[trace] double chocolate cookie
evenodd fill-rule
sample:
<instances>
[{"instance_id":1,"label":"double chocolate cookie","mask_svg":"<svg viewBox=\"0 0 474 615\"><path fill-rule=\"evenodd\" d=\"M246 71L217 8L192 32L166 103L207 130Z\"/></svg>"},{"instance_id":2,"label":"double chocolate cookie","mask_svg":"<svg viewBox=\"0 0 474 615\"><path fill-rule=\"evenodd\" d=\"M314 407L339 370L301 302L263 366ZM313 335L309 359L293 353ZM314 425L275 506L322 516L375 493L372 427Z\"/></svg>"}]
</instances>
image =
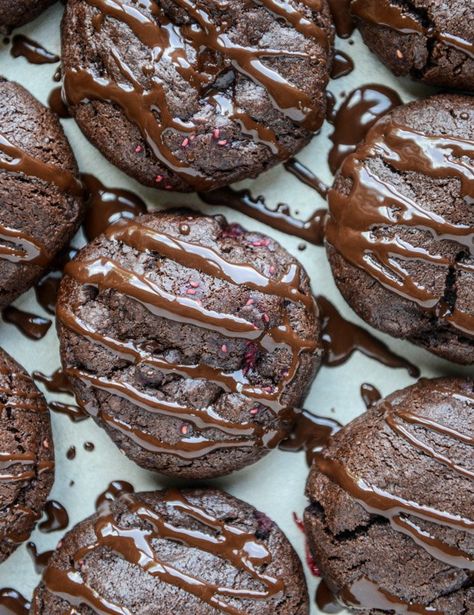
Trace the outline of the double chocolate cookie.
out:
<instances>
[{"instance_id":1,"label":"double chocolate cookie","mask_svg":"<svg viewBox=\"0 0 474 615\"><path fill-rule=\"evenodd\" d=\"M397 75L408 75L415 79L434 85L474 91L474 3L470 0L352 0L351 4L352 12L364 40L370 49Z\"/></svg>"},{"instance_id":2,"label":"double chocolate cookie","mask_svg":"<svg viewBox=\"0 0 474 615\"><path fill-rule=\"evenodd\" d=\"M371 325L396 337L407 339L442 357L463 364L474 364L474 102L471 97L440 95L398 107L374 125L356 151L343 162L328 198L330 214L326 231L327 251L337 286L353 309Z\"/></svg>"},{"instance_id":3,"label":"double chocolate cookie","mask_svg":"<svg viewBox=\"0 0 474 615\"><path fill-rule=\"evenodd\" d=\"M77 178L77 169L75 160L57 117L21 86L0 78L0 201L0 307L7 305L34 284L42 275L56 254L66 246L79 226L83 210L81 186Z\"/></svg>"},{"instance_id":4,"label":"double chocolate cookie","mask_svg":"<svg viewBox=\"0 0 474 615\"><path fill-rule=\"evenodd\" d=\"M8 34L12 29L25 24L33 20L43 11L57 0L0 0L0 34Z\"/></svg>"},{"instance_id":5,"label":"double chocolate cookie","mask_svg":"<svg viewBox=\"0 0 474 615\"><path fill-rule=\"evenodd\" d=\"M307 484L307 494L311 502L305 513L305 525L312 553L322 573L325 585L350 612L372 615L399 613L458 615L471 613L474 602L473 568L474 554L474 380L450 379L423 380L380 401L337 433L327 449L316 456ZM324 599L324 589L318 589L318 598Z\"/></svg>"},{"instance_id":6,"label":"double chocolate cookie","mask_svg":"<svg viewBox=\"0 0 474 615\"><path fill-rule=\"evenodd\" d=\"M257 461L286 437L321 360L320 321L306 272L274 239L228 224L222 216L210 217L175 210L142 216L110 227L66 266L57 307L62 362L80 404L95 418L125 454L146 468L176 476L200 478L224 475Z\"/></svg>"},{"instance_id":7,"label":"double chocolate cookie","mask_svg":"<svg viewBox=\"0 0 474 615\"><path fill-rule=\"evenodd\" d=\"M0 562L4 561L21 543L27 539L40 515L52 485L54 477L54 453L48 408L42 395L26 372L9 356L0 349Z\"/></svg>"},{"instance_id":8,"label":"double chocolate cookie","mask_svg":"<svg viewBox=\"0 0 474 615\"><path fill-rule=\"evenodd\" d=\"M218 490L170 490L126 495L111 503L106 503L96 514L82 522L68 533L51 559L33 599L32 613L48 615L69 613L72 607L75 613L112 613L132 615L211 615L223 613L231 615L309 615L309 606L305 580L299 559L287 539L274 522L248 504Z\"/></svg>"},{"instance_id":9,"label":"double chocolate cookie","mask_svg":"<svg viewBox=\"0 0 474 615\"><path fill-rule=\"evenodd\" d=\"M114 164L145 185L164 189L205 191L256 175L292 155L303 147L323 122L326 105L325 92L332 60L333 25L326 0L236 0L224 3L213 0L154 0L138 3L134 0L70 0L67 4L62 31L62 53L65 94L72 113L85 135Z\"/></svg>"}]
</instances>

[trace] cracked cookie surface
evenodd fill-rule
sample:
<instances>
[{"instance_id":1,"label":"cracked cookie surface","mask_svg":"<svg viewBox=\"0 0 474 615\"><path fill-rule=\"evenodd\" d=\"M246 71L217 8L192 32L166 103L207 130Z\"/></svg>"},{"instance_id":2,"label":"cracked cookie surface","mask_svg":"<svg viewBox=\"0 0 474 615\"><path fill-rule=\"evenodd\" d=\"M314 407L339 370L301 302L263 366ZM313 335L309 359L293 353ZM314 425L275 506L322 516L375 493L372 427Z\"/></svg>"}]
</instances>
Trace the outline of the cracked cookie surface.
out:
<instances>
[{"instance_id":1,"label":"cracked cookie surface","mask_svg":"<svg viewBox=\"0 0 474 615\"><path fill-rule=\"evenodd\" d=\"M53 483L54 475L54 453L49 414L44 398L28 374L8 355L0 348L0 562L6 559L29 535L39 517Z\"/></svg>"},{"instance_id":2,"label":"cracked cookie surface","mask_svg":"<svg viewBox=\"0 0 474 615\"><path fill-rule=\"evenodd\" d=\"M474 18L474 5L471 0L352 0L351 6L359 29L366 44L397 76L406 75L431 85L474 91L474 30L472 26Z\"/></svg>"},{"instance_id":3,"label":"cracked cookie surface","mask_svg":"<svg viewBox=\"0 0 474 615\"><path fill-rule=\"evenodd\" d=\"M356 613L375 615L386 613L434 613L441 615L471 615L474 602L474 583L472 575L474 552L473 520L474 500L474 380L446 379L424 379L377 402L366 412L341 429L313 463L306 489L310 504L305 513L305 525L311 550L325 583L338 599Z\"/></svg>"},{"instance_id":4,"label":"cracked cookie surface","mask_svg":"<svg viewBox=\"0 0 474 615\"><path fill-rule=\"evenodd\" d=\"M375 327L394 336L409 340L444 358L463 364L474 363L474 246L474 101L468 96L440 95L399 107L383 118L369 131L365 140L343 163L328 197L330 215L326 235L328 255L337 286L349 304L362 318Z\"/></svg>"},{"instance_id":5,"label":"cracked cookie surface","mask_svg":"<svg viewBox=\"0 0 474 615\"><path fill-rule=\"evenodd\" d=\"M299 407L321 361L320 321L307 275L298 262L273 239L228 223L222 216L213 217L173 210L139 217L122 225L116 225L80 252L76 259L66 266L57 308L62 361L79 401L124 452L141 466L175 476L202 478L227 474L259 460L285 437L295 419L294 407Z\"/></svg>"}]
</instances>

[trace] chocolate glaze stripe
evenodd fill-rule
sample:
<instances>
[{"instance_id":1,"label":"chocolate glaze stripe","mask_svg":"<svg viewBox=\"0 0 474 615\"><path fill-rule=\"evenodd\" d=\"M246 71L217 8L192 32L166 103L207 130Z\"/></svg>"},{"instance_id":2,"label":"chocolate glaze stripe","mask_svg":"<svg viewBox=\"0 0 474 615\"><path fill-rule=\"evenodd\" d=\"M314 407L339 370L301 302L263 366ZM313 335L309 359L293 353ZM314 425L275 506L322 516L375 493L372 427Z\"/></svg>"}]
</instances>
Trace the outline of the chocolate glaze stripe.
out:
<instances>
[{"instance_id":1,"label":"chocolate glaze stripe","mask_svg":"<svg viewBox=\"0 0 474 615\"><path fill-rule=\"evenodd\" d=\"M32 237L21 231L13 229L0 223L0 241L4 241L15 244L17 246L7 245L0 245L0 259L6 260L16 263L28 262L35 265L44 266L51 260L51 256L43 245Z\"/></svg>"},{"instance_id":2,"label":"chocolate glaze stripe","mask_svg":"<svg viewBox=\"0 0 474 615\"><path fill-rule=\"evenodd\" d=\"M466 253L472 253L474 241L474 228L465 224L451 223L399 192L395 186L382 180L365 165L366 160L382 154L384 161L397 171L416 172L435 178L455 178L460 181L463 196L467 198L474 196L474 173L472 164L464 161L466 157L472 161L474 157L474 143L463 139L443 136L428 136L395 123L388 117L379 122L369 131L366 140L357 153L347 157L341 169L343 177L349 178L354 183L350 194L345 196L332 189L329 193L330 216L326 229L326 240L352 264L364 270L384 286L428 310L435 310L440 304L440 299L430 289L418 284L395 258L406 260L421 260L440 266L452 266L451 261L443 256L398 240L380 242L373 234L373 227L393 224L393 209L398 210L398 224L429 231L438 240L455 241L465 247ZM457 308L442 317L460 331L469 335L474 335L474 317ZM474 272L474 266L459 261L456 268Z\"/></svg>"},{"instance_id":3,"label":"chocolate glaze stripe","mask_svg":"<svg viewBox=\"0 0 474 615\"><path fill-rule=\"evenodd\" d=\"M284 580L271 577L258 568L265 568L272 560L271 555L264 544L258 541L255 536L214 517L199 507L191 504L184 495L172 489L164 494L166 506L170 511L170 519L182 513L212 531L189 530L178 526L151 509L143 501L135 500L125 493L121 500L132 514L136 514L142 522L141 528L128 529L118 526L106 503L101 509L95 525L96 542L79 550L74 555L74 563L81 561L96 549L105 548L121 556L127 561L141 568L158 581L178 587L218 610L231 615L244 615L245 611L228 603L225 598L247 600L277 600L283 594ZM233 565L237 571L250 576L263 589L226 588L204 581L185 572L160 559L151 546L151 541L157 539L168 539L208 553L212 553ZM64 599L75 607L85 603L100 615L131 615L127 608L112 603L100 595L83 580L80 572L72 568L68 572L49 565L42 578L47 590Z\"/></svg>"},{"instance_id":4,"label":"chocolate glaze stripe","mask_svg":"<svg viewBox=\"0 0 474 615\"><path fill-rule=\"evenodd\" d=\"M427 27L422 24L420 20L410 15L409 11L403 11L404 6L389 0L352 0L351 7L353 15L374 24L387 27L397 31L403 34L418 34L433 37L442 43L457 50L471 58L474 58L474 41L470 41L447 32L437 30L435 26L431 25Z\"/></svg>"},{"instance_id":5,"label":"chocolate glaze stripe","mask_svg":"<svg viewBox=\"0 0 474 615\"><path fill-rule=\"evenodd\" d=\"M112 241L119 241L140 251L154 251L186 267L197 269L202 272L237 285L243 285L260 292L277 296L302 303L307 307L314 306L314 298L310 295L306 295L298 291L299 280L301 268L297 265L292 265L281 281L275 281L262 274L249 264L237 264L225 259L213 249L202 245L186 242L166 234L158 232L133 220L124 225L115 225L109 228L105 234Z\"/></svg>"},{"instance_id":6,"label":"chocolate glaze stripe","mask_svg":"<svg viewBox=\"0 0 474 615\"><path fill-rule=\"evenodd\" d=\"M19 593L15 590L10 588L2 588L0 591L0 612L4 615L28 615L30 607L30 603Z\"/></svg>"}]
</instances>

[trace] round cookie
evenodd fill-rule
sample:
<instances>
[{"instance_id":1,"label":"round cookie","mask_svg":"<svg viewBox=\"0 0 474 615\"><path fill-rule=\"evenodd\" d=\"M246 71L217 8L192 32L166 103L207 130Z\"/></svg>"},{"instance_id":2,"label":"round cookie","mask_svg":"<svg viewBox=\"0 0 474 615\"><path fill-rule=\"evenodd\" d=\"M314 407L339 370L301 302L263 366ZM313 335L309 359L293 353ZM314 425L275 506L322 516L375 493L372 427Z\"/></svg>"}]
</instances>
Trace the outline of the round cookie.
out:
<instances>
[{"instance_id":1,"label":"round cookie","mask_svg":"<svg viewBox=\"0 0 474 615\"><path fill-rule=\"evenodd\" d=\"M49 414L44 398L24 369L0 348L0 562L4 561L21 543L27 539L40 515L54 480L54 453Z\"/></svg>"},{"instance_id":2,"label":"round cookie","mask_svg":"<svg viewBox=\"0 0 474 615\"><path fill-rule=\"evenodd\" d=\"M66 266L57 306L62 362L80 404L101 424L124 453L145 468L187 478L207 478L226 474L255 462L286 437L321 360L320 320L307 275L296 260L273 239L228 223L222 216L211 217L177 210L145 215L111 227Z\"/></svg>"},{"instance_id":3,"label":"round cookie","mask_svg":"<svg viewBox=\"0 0 474 615\"><path fill-rule=\"evenodd\" d=\"M59 615L74 607L74 612L80 614L93 612L159 615L209 615L225 613L232 615L309 615L309 606L306 585L300 561L286 537L274 522L248 504L218 490L212 489L175 490L169 490L125 495L99 509L98 513L81 522L66 535L45 570L41 584L35 592L32 607L36 614Z\"/></svg>"},{"instance_id":4,"label":"round cookie","mask_svg":"<svg viewBox=\"0 0 474 615\"><path fill-rule=\"evenodd\" d=\"M79 226L83 211L82 190L77 177L77 168L75 160L57 117L40 103L20 85L5 80L0 77L0 97L2 101L0 108L0 307L7 305L33 285L42 275L56 254L67 245Z\"/></svg>"},{"instance_id":5,"label":"round cookie","mask_svg":"<svg viewBox=\"0 0 474 615\"><path fill-rule=\"evenodd\" d=\"M65 93L72 113L87 138L115 165L145 185L181 191L206 191L256 175L299 151L320 127L324 119L326 106L325 90L332 61L333 27L327 0L315 3L310 0L235 0L231 2L176 0L151 0L138 6L133 0L122 0L112 3L101 0L69 0L62 28L62 56Z\"/></svg>"},{"instance_id":6,"label":"round cookie","mask_svg":"<svg viewBox=\"0 0 474 615\"><path fill-rule=\"evenodd\" d=\"M357 25L367 46L398 76L408 76L431 85L474 91L474 31L472 25L474 18L474 6L471 0L352 0L351 7Z\"/></svg>"},{"instance_id":7,"label":"round cookie","mask_svg":"<svg viewBox=\"0 0 474 615\"><path fill-rule=\"evenodd\" d=\"M37 17L47 8L57 0L0 0L0 34L8 34L12 29L25 24L33 20Z\"/></svg>"},{"instance_id":8,"label":"round cookie","mask_svg":"<svg viewBox=\"0 0 474 615\"><path fill-rule=\"evenodd\" d=\"M326 230L327 251L337 286L352 308L371 325L393 336L409 340L444 358L463 364L472 364L474 360L474 177L472 172L474 153L474 102L471 97L440 95L398 107L375 124L357 150L344 161L328 197L330 215Z\"/></svg>"},{"instance_id":9,"label":"round cookie","mask_svg":"<svg viewBox=\"0 0 474 615\"><path fill-rule=\"evenodd\" d=\"M470 613L474 600L472 573L474 557L474 380L447 379L425 379L380 401L337 433L329 445L314 461L307 484L307 494L311 502L305 513L305 528L313 556L322 573L324 585L352 612L364 615L380 615L384 613L409 613L447 615ZM324 598L324 592L318 588L318 595Z\"/></svg>"}]
</instances>

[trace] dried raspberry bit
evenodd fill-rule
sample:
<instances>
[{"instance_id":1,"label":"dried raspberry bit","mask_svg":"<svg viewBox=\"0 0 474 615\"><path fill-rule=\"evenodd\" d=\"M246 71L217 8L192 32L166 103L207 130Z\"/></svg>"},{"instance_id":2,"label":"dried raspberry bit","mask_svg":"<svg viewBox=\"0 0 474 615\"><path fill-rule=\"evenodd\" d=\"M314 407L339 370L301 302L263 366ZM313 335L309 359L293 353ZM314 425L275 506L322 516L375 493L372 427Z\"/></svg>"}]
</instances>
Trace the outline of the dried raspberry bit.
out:
<instances>
[{"instance_id":1,"label":"dried raspberry bit","mask_svg":"<svg viewBox=\"0 0 474 615\"><path fill-rule=\"evenodd\" d=\"M267 313L263 313L262 315L262 319L265 323L269 323L270 322L270 318L268 314Z\"/></svg>"},{"instance_id":2,"label":"dried raspberry bit","mask_svg":"<svg viewBox=\"0 0 474 615\"><path fill-rule=\"evenodd\" d=\"M226 344L222 344L221 349L221 350L223 353L227 353L228 352L228 348Z\"/></svg>"},{"instance_id":3,"label":"dried raspberry bit","mask_svg":"<svg viewBox=\"0 0 474 615\"><path fill-rule=\"evenodd\" d=\"M244 230L241 225L240 225L236 223L233 223L228 225L223 229L222 233L222 237L225 238L237 238L243 235L244 231Z\"/></svg>"},{"instance_id":4,"label":"dried raspberry bit","mask_svg":"<svg viewBox=\"0 0 474 615\"><path fill-rule=\"evenodd\" d=\"M250 306L254 304L254 299L250 298L249 298L246 303L246 306Z\"/></svg>"},{"instance_id":5,"label":"dried raspberry bit","mask_svg":"<svg viewBox=\"0 0 474 615\"><path fill-rule=\"evenodd\" d=\"M180 433L183 435L187 435L189 432L189 426L185 424L183 424L180 428Z\"/></svg>"},{"instance_id":6,"label":"dried raspberry bit","mask_svg":"<svg viewBox=\"0 0 474 615\"><path fill-rule=\"evenodd\" d=\"M321 575L320 571L315 562L309 548L306 538L305 529L303 521L298 517L296 513L293 513L293 518L295 523L300 530L305 536L305 544L306 562L310 571L312 575L316 577L320 577Z\"/></svg>"},{"instance_id":7,"label":"dried raspberry bit","mask_svg":"<svg viewBox=\"0 0 474 615\"><path fill-rule=\"evenodd\" d=\"M264 540L268 538L274 526L273 522L268 516L263 513L259 511L255 511L254 515L257 521L257 529L255 535L257 539Z\"/></svg>"},{"instance_id":8,"label":"dried raspberry bit","mask_svg":"<svg viewBox=\"0 0 474 615\"><path fill-rule=\"evenodd\" d=\"M257 347L254 343L250 342L247 346L247 350L244 356L244 364L243 371L244 375L248 373L249 371L255 367L257 358Z\"/></svg>"},{"instance_id":9,"label":"dried raspberry bit","mask_svg":"<svg viewBox=\"0 0 474 615\"><path fill-rule=\"evenodd\" d=\"M255 240L251 242L251 245L254 247L268 247L270 244L270 239L268 238L260 238L262 239Z\"/></svg>"},{"instance_id":10,"label":"dried raspberry bit","mask_svg":"<svg viewBox=\"0 0 474 615\"><path fill-rule=\"evenodd\" d=\"M271 275L275 274L276 270L275 266L271 265L273 266L270 266L269 271L270 275Z\"/></svg>"},{"instance_id":11,"label":"dried raspberry bit","mask_svg":"<svg viewBox=\"0 0 474 615\"><path fill-rule=\"evenodd\" d=\"M197 291L193 288L190 288L186 290L186 294L191 295L195 295Z\"/></svg>"},{"instance_id":12,"label":"dried raspberry bit","mask_svg":"<svg viewBox=\"0 0 474 615\"><path fill-rule=\"evenodd\" d=\"M166 190L172 190L173 186L170 184L166 184L165 187Z\"/></svg>"},{"instance_id":13,"label":"dried raspberry bit","mask_svg":"<svg viewBox=\"0 0 474 615\"><path fill-rule=\"evenodd\" d=\"M157 175L155 178L155 182L158 183L162 182L164 178L163 177L162 175Z\"/></svg>"},{"instance_id":14,"label":"dried raspberry bit","mask_svg":"<svg viewBox=\"0 0 474 615\"><path fill-rule=\"evenodd\" d=\"M266 387L262 387L262 391L266 393L272 393L274 391L274 387L272 386L264 386Z\"/></svg>"},{"instance_id":15,"label":"dried raspberry bit","mask_svg":"<svg viewBox=\"0 0 474 615\"><path fill-rule=\"evenodd\" d=\"M219 140L218 143L219 146L223 146L227 145L228 141L226 140Z\"/></svg>"},{"instance_id":16,"label":"dried raspberry bit","mask_svg":"<svg viewBox=\"0 0 474 615\"><path fill-rule=\"evenodd\" d=\"M135 153L137 153L137 154L141 152L142 152L143 149L141 145L137 145L135 149Z\"/></svg>"},{"instance_id":17,"label":"dried raspberry bit","mask_svg":"<svg viewBox=\"0 0 474 615\"><path fill-rule=\"evenodd\" d=\"M195 281L191 281L190 284L191 287L194 288L198 288L199 286L199 282Z\"/></svg>"},{"instance_id":18,"label":"dried raspberry bit","mask_svg":"<svg viewBox=\"0 0 474 615\"><path fill-rule=\"evenodd\" d=\"M213 138L217 140L220 136L220 130L217 128L215 128L212 133Z\"/></svg>"},{"instance_id":19,"label":"dried raspberry bit","mask_svg":"<svg viewBox=\"0 0 474 615\"><path fill-rule=\"evenodd\" d=\"M254 416L258 414L259 412L259 408L257 407L252 407L254 408L250 409L249 413Z\"/></svg>"},{"instance_id":20,"label":"dried raspberry bit","mask_svg":"<svg viewBox=\"0 0 474 615\"><path fill-rule=\"evenodd\" d=\"M190 142L190 139L186 137L186 138L183 139L181 146L184 148L188 147Z\"/></svg>"},{"instance_id":21,"label":"dried raspberry bit","mask_svg":"<svg viewBox=\"0 0 474 615\"><path fill-rule=\"evenodd\" d=\"M396 55L398 59L402 60L404 56L401 50L397 49L396 51Z\"/></svg>"}]
</instances>

